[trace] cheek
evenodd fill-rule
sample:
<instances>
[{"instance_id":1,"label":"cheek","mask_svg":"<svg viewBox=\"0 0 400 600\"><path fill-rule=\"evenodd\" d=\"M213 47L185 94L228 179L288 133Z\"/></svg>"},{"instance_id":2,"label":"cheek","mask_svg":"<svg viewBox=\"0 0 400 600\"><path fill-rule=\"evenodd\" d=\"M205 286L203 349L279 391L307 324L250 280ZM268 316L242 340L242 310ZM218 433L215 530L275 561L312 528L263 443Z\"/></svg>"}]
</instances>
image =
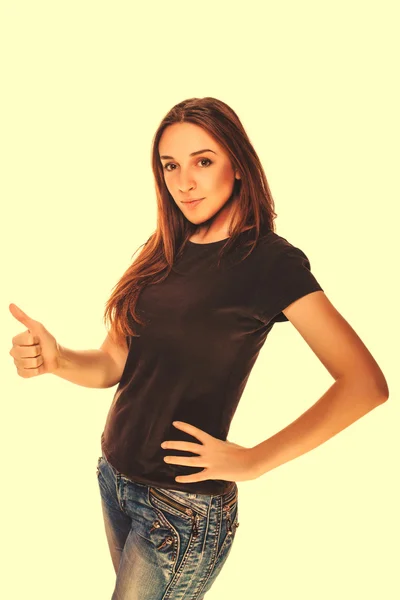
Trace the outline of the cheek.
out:
<instances>
[{"instance_id":1,"label":"cheek","mask_svg":"<svg viewBox=\"0 0 400 600\"><path fill-rule=\"evenodd\" d=\"M231 185L233 181L234 177L234 172L233 174L232 170L228 164L226 167L219 172L219 178L222 183L226 185Z\"/></svg>"},{"instance_id":2,"label":"cheek","mask_svg":"<svg viewBox=\"0 0 400 600\"><path fill-rule=\"evenodd\" d=\"M209 177L203 179L207 180L211 187L212 186L218 188L230 189L232 185L233 181L232 173L227 169L224 169L217 172L212 173Z\"/></svg>"}]
</instances>

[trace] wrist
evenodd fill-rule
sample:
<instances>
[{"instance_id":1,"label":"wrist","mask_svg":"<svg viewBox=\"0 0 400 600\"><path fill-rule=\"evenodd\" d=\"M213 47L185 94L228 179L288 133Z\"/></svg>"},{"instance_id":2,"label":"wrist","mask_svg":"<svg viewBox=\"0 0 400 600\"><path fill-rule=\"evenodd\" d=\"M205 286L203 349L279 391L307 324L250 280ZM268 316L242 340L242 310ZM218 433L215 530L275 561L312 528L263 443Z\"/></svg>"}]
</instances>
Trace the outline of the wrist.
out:
<instances>
[{"instance_id":1,"label":"wrist","mask_svg":"<svg viewBox=\"0 0 400 600\"><path fill-rule=\"evenodd\" d=\"M66 366L67 360L65 353L65 349L57 342L56 343L56 354L53 368L51 369L51 373L56 374L62 370Z\"/></svg>"}]
</instances>

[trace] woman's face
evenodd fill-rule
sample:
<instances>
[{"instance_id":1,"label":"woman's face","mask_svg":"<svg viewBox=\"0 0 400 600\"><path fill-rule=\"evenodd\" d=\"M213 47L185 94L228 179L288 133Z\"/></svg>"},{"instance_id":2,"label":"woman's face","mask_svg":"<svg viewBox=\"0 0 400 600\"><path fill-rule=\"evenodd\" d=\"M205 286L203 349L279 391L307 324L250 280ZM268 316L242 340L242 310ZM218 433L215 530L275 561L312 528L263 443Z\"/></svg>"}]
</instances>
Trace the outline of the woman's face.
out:
<instances>
[{"instance_id":1,"label":"woman's face","mask_svg":"<svg viewBox=\"0 0 400 600\"><path fill-rule=\"evenodd\" d=\"M229 157L221 146L202 128L195 124L185 122L171 125L164 130L159 143L159 154L163 169L165 182L168 190L177 205L188 220L195 224L200 224L210 219L216 215L217 227L222 229L226 224L232 208L232 202L228 203L233 191L235 179L241 179L238 171L234 171ZM184 202L191 199L203 199L191 205Z\"/></svg>"}]
</instances>

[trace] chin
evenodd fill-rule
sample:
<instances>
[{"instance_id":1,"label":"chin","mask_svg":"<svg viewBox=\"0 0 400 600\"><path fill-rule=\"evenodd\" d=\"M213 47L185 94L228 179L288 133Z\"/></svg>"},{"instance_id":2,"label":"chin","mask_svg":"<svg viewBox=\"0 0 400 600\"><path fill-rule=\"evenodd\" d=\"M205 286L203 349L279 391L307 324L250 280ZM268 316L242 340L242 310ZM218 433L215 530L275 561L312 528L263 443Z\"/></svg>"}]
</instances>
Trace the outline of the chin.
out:
<instances>
[{"instance_id":1,"label":"chin","mask_svg":"<svg viewBox=\"0 0 400 600\"><path fill-rule=\"evenodd\" d=\"M185 215L188 221L195 225L206 225L211 221L214 216L213 214L212 216L206 218L199 216L197 218L194 216L189 218L187 215Z\"/></svg>"}]
</instances>

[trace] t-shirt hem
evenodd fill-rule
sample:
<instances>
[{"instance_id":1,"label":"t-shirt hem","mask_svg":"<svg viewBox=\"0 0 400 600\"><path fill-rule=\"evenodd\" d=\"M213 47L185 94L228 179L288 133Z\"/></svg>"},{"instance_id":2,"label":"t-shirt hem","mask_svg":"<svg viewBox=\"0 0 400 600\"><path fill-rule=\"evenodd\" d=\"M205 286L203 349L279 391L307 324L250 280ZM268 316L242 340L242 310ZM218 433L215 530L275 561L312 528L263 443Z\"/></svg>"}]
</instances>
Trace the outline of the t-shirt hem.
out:
<instances>
[{"instance_id":1,"label":"t-shirt hem","mask_svg":"<svg viewBox=\"0 0 400 600\"><path fill-rule=\"evenodd\" d=\"M149 487L153 487L163 489L169 489L189 493L193 493L201 495L214 496L220 496L225 495L233 489L235 485L235 481L226 481L227 486L221 486L221 491L203 491L207 487L211 488L216 486L205 485L198 487L200 486L195 484L207 484L210 480L206 480L201 482L187 483L176 483L176 485L149 478L144 478L137 475L131 476L122 472L118 466L118 461L115 460L111 452L107 448L103 440L101 446L103 456L112 467L123 477L137 484Z\"/></svg>"}]
</instances>

